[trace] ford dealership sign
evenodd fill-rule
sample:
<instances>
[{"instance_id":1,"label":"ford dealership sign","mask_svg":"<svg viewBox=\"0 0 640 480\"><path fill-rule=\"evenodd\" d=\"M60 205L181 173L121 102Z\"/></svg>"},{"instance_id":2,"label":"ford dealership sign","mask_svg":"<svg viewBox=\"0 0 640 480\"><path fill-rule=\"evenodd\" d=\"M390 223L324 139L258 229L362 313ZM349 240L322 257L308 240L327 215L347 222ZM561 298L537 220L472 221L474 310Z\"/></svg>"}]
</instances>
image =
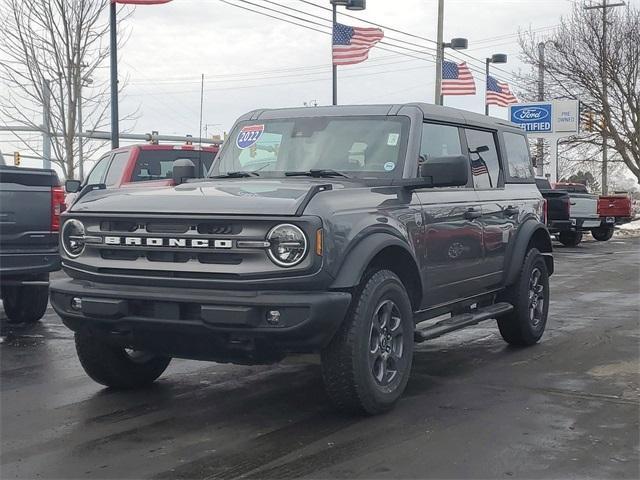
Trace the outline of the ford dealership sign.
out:
<instances>
[{"instance_id":1,"label":"ford dealership sign","mask_svg":"<svg viewBox=\"0 0 640 480\"><path fill-rule=\"evenodd\" d=\"M510 108L510 120L514 123L518 124L521 128L527 132L550 133L553 131L552 122L552 103L537 103L535 104L524 104L512 105Z\"/></svg>"}]
</instances>

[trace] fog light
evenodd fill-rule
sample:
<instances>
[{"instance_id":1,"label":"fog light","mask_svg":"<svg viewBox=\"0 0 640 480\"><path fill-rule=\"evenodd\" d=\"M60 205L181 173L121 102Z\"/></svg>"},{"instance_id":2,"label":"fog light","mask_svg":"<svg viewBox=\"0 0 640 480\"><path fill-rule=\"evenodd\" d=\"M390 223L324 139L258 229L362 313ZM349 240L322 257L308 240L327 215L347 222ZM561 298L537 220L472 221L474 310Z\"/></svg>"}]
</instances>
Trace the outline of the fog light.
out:
<instances>
[{"instance_id":1,"label":"fog light","mask_svg":"<svg viewBox=\"0 0 640 480\"><path fill-rule=\"evenodd\" d=\"M71 308L74 310L78 311L82 310L82 299L78 297L73 297L71 301Z\"/></svg>"},{"instance_id":2,"label":"fog light","mask_svg":"<svg viewBox=\"0 0 640 480\"><path fill-rule=\"evenodd\" d=\"M267 322L268 323L272 325L276 325L279 324L281 314L279 310L271 310L267 312L266 320Z\"/></svg>"}]
</instances>

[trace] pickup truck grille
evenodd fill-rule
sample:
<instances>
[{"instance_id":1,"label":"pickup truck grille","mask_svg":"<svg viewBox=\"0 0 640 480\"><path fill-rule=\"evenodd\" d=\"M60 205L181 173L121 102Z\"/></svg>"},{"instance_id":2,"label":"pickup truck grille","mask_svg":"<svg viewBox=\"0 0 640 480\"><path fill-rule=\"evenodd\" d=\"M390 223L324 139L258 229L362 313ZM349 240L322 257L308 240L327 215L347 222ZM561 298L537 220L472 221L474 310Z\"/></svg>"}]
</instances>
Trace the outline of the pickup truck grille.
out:
<instances>
[{"instance_id":1,"label":"pickup truck grille","mask_svg":"<svg viewBox=\"0 0 640 480\"><path fill-rule=\"evenodd\" d=\"M176 278L193 279L240 278L244 275L250 276L271 275L283 271L268 256L265 241L267 234L275 225L292 222L290 218L282 219L265 217L225 218L177 218L173 216L149 218L121 219L96 218L83 215L77 217L85 226L85 249L78 258L64 260L65 265L98 275L124 277L128 276L172 279ZM319 219L296 219L296 223L306 232L308 240L315 239L315 232L319 225ZM311 247L306 259L286 272L308 270L317 263Z\"/></svg>"}]
</instances>

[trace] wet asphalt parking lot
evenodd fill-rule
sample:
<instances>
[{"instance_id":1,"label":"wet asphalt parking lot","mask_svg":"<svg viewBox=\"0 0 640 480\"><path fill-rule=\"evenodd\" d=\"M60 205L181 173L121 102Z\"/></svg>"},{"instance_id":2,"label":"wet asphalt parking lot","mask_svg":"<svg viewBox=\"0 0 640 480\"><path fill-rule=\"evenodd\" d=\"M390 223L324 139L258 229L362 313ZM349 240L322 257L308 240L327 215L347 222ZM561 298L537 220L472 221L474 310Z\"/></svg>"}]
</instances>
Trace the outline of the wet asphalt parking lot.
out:
<instances>
[{"instance_id":1,"label":"wet asphalt parking lot","mask_svg":"<svg viewBox=\"0 0 640 480\"><path fill-rule=\"evenodd\" d=\"M412 374L406 393L392 413L373 418L351 418L333 412L323 390L319 366L315 358L295 358L278 365L249 367L176 360L153 387L135 392L112 391L92 382L83 372L76 357L72 335L50 308L41 324L31 327L2 325L1 364L1 478L13 478L463 478L640 478L639 445L640 381L640 238L617 238L605 243L588 241L576 248L556 248L556 272L551 281L552 303L547 331L540 345L527 349L510 348L503 342L493 321L417 346Z\"/></svg>"}]
</instances>

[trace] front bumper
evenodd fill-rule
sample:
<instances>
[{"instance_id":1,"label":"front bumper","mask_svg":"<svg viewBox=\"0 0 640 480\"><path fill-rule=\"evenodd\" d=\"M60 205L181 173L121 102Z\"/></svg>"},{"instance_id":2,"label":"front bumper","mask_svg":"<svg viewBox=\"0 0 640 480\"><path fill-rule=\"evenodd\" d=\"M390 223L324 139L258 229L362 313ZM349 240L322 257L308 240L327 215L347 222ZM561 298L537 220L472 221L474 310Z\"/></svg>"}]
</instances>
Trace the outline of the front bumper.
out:
<instances>
[{"instance_id":1,"label":"front bumper","mask_svg":"<svg viewBox=\"0 0 640 480\"><path fill-rule=\"evenodd\" d=\"M289 291L232 291L104 284L75 279L55 280L51 286L51 304L67 326L75 331L87 329L126 339L126 343L180 357L222 360L228 348L234 351L234 345L247 351L259 348L281 352L304 352L317 351L328 343L342 322L351 300L351 294L347 292L313 291L309 292ZM270 311L279 311L279 321L269 323L267 317Z\"/></svg>"}]
</instances>

